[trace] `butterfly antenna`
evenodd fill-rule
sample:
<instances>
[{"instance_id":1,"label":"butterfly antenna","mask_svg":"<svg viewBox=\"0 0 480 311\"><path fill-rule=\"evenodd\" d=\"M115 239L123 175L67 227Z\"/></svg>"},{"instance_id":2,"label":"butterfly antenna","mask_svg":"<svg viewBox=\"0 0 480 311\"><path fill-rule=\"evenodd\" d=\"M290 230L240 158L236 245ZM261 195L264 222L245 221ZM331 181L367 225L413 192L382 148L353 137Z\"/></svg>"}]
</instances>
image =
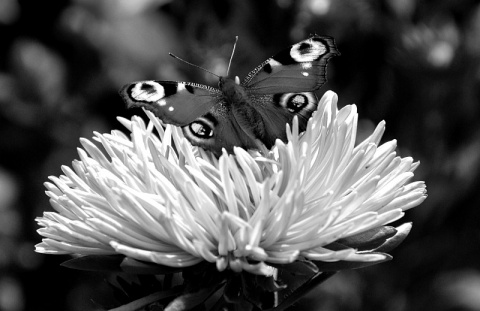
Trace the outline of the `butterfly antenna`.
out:
<instances>
[{"instance_id":1,"label":"butterfly antenna","mask_svg":"<svg viewBox=\"0 0 480 311\"><path fill-rule=\"evenodd\" d=\"M235 39L235 41L231 55L227 69L227 73L226 76L228 77L229 72L232 61L236 46L238 40L238 36L236 36Z\"/></svg>"},{"instance_id":2,"label":"butterfly antenna","mask_svg":"<svg viewBox=\"0 0 480 311\"><path fill-rule=\"evenodd\" d=\"M215 76L219 78L220 78L220 76L202 67L191 63L171 53L169 53L170 56L174 58L187 64L202 70Z\"/></svg>"}]
</instances>

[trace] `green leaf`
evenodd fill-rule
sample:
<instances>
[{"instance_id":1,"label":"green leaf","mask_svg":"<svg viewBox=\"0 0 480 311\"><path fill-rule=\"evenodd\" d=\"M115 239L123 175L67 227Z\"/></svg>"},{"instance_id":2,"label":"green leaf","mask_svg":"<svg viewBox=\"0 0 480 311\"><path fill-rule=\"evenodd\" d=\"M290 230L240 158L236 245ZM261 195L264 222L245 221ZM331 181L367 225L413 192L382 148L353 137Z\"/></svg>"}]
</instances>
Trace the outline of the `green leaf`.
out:
<instances>
[{"instance_id":1,"label":"green leaf","mask_svg":"<svg viewBox=\"0 0 480 311\"><path fill-rule=\"evenodd\" d=\"M85 271L116 272L122 272L120 265L123 260L126 257L122 255L88 255L71 259L61 263L61 266L73 269L81 270Z\"/></svg>"},{"instance_id":2,"label":"green leaf","mask_svg":"<svg viewBox=\"0 0 480 311\"><path fill-rule=\"evenodd\" d=\"M165 309L165 311L180 311L189 310L201 304L210 297L213 293L217 291L219 287L224 284L217 284L217 286L206 287L199 290L195 292L183 294L179 296L169 303Z\"/></svg>"},{"instance_id":3,"label":"green leaf","mask_svg":"<svg viewBox=\"0 0 480 311\"><path fill-rule=\"evenodd\" d=\"M122 261L120 265L122 271L127 273L134 274L153 274L157 275L166 274L177 273L182 272L183 269L179 268L170 267L162 265L146 262L140 261L129 257L125 257Z\"/></svg>"},{"instance_id":4,"label":"green leaf","mask_svg":"<svg viewBox=\"0 0 480 311\"><path fill-rule=\"evenodd\" d=\"M356 249L360 251L364 251L373 250L385 243L386 240L394 236L397 232L396 228L389 226L384 226L376 228L358 234L337 240L336 242L352 248Z\"/></svg>"},{"instance_id":5,"label":"green leaf","mask_svg":"<svg viewBox=\"0 0 480 311\"><path fill-rule=\"evenodd\" d=\"M412 223L410 221L409 223L405 223L397 227L396 228L397 233L382 244L382 245L375 249L376 252L388 252L392 250L402 243L406 237L407 237L410 232L412 227Z\"/></svg>"},{"instance_id":6,"label":"green leaf","mask_svg":"<svg viewBox=\"0 0 480 311\"><path fill-rule=\"evenodd\" d=\"M301 282L301 284L294 289L290 288L290 287L280 293L278 296L282 298L276 306L267 311L282 311L287 309L291 306L297 301L303 297L309 292L335 274L337 272L320 272L314 274Z\"/></svg>"},{"instance_id":7,"label":"green leaf","mask_svg":"<svg viewBox=\"0 0 480 311\"><path fill-rule=\"evenodd\" d=\"M243 285L241 277L239 274L232 274L228 279L223 294L226 302L231 303L235 303L239 302L242 298L243 294Z\"/></svg>"},{"instance_id":8,"label":"green leaf","mask_svg":"<svg viewBox=\"0 0 480 311\"><path fill-rule=\"evenodd\" d=\"M272 284L263 284L266 277L262 277L248 273L242 273L243 287L243 297L253 305L261 310L274 306L275 299L275 294L263 286L267 285L269 289L272 289Z\"/></svg>"},{"instance_id":9,"label":"green leaf","mask_svg":"<svg viewBox=\"0 0 480 311\"><path fill-rule=\"evenodd\" d=\"M269 264L272 266L280 270L286 270L298 275L310 275L313 273L317 273L318 269L316 265L309 260L303 258L297 260L293 263L280 265L281 264Z\"/></svg>"},{"instance_id":10,"label":"green leaf","mask_svg":"<svg viewBox=\"0 0 480 311\"><path fill-rule=\"evenodd\" d=\"M276 292L282 290L283 290L288 287L287 286L286 284L281 284L274 279L273 277L269 276L270 277L260 276L256 276L258 285L266 291L269 292Z\"/></svg>"},{"instance_id":11,"label":"green leaf","mask_svg":"<svg viewBox=\"0 0 480 311\"><path fill-rule=\"evenodd\" d=\"M373 254L380 254L384 256L384 258L380 260L374 261L338 261L334 262L312 261L318 267L319 271L337 271L344 270L357 269L362 268L381 263L391 260L393 257L388 254L375 252Z\"/></svg>"},{"instance_id":12,"label":"green leaf","mask_svg":"<svg viewBox=\"0 0 480 311\"><path fill-rule=\"evenodd\" d=\"M333 242L324 246L323 247L330 250L337 251L346 249L351 248L343 244L337 242Z\"/></svg>"},{"instance_id":13,"label":"green leaf","mask_svg":"<svg viewBox=\"0 0 480 311\"><path fill-rule=\"evenodd\" d=\"M155 310L165 310L160 307L164 304L161 301L170 297L177 296L181 287L177 288L174 288L170 290L165 291L155 292L151 294L146 296L142 296L141 298L135 300L128 303L125 303L115 308L110 310L126 311Z\"/></svg>"}]
</instances>

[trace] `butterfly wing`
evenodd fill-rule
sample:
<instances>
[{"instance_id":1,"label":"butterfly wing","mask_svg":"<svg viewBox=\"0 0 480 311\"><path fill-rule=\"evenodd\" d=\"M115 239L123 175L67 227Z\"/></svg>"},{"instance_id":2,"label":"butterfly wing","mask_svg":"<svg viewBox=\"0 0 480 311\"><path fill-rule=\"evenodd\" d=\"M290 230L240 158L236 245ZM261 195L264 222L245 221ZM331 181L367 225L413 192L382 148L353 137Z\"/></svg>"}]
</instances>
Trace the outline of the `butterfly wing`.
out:
<instances>
[{"instance_id":1,"label":"butterfly wing","mask_svg":"<svg viewBox=\"0 0 480 311\"><path fill-rule=\"evenodd\" d=\"M258 148L256 137L245 131L245 127L240 125L232 115L231 106L222 101L215 105L205 114L197 118L193 122L182 128L184 135L192 144L214 152L219 157L222 152L222 148L225 148L229 153L233 152L233 146L239 146L246 149Z\"/></svg>"},{"instance_id":2,"label":"butterfly wing","mask_svg":"<svg viewBox=\"0 0 480 311\"><path fill-rule=\"evenodd\" d=\"M318 100L313 92L321 87L326 81L326 66L328 61L331 57L339 54L332 37L314 35L309 38L298 43L280 52L255 68L252 72L249 73L242 83L251 105L255 108L263 121L262 132L259 138L267 147L271 147L277 138L286 141L286 134L285 127L286 123L291 124L295 115L298 119L299 131L305 131L308 120L317 108Z\"/></svg>"},{"instance_id":3,"label":"butterfly wing","mask_svg":"<svg viewBox=\"0 0 480 311\"><path fill-rule=\"evenodd\" d=\"M288 93L311 92L320 88L326 81L326 66L328 61L331 57L339 54L334 42L333 38L326 36L312 35L311 37L296 44L280 52L274 56L268 59L249 73L241 84L252 93L257 94L269 94Z\"/></svg>"},{"instance_id":4,"label":"butterfly wing","mask_svg":"<svg viewBox=\"0 0 480 311\"><path fill-rule=\"evenodd\" d=\"M317 109L318 103L317 96L311 92L299 92L297 93L284 93L259 95L251 92L249 96L255 105L257 113L260 115L263 122L262 132L259 138L267 148L271 148L274 144L276 139L280 139L287 142L286 129L286 123L291 124L294 116L297 116L300 133L305 130L309 119L313 112Z\"/></svg>"},{"instance_id":5,"label":"butterfly wing","mask_svg":"<svg viewBox=\"0 0 480 311\"><path fill-rule=\"evenodd\" d=\"M240 146L246 148L256 148L255 138L248 135L232 116L231 106L226 103L221 92L217 89L194 83L170 81L141 81L126 85L119 92L129 108L134 107L142 107L151 111L165 123L181 126L185 136L193 145L202 147L213 152L217 155L221 154L223 148L231 152L234 146Z\"/></svg>"},{"instance_id":6,"label":"butterfly wing","mask_svg":"<svg viewBox=\"0 0 480 311\"><path fill-rule=\"evenodd\" d=\"M207 113L221 98L221 92L217 89L203 85L194 83L170 81L152 81L141 81L126 85L119 91L120 94L126 103L128 108L135 107L142 107L151 111L160 119L166 123L181 126L189 124L199 117Z\"/></svg>"}]
</instances>

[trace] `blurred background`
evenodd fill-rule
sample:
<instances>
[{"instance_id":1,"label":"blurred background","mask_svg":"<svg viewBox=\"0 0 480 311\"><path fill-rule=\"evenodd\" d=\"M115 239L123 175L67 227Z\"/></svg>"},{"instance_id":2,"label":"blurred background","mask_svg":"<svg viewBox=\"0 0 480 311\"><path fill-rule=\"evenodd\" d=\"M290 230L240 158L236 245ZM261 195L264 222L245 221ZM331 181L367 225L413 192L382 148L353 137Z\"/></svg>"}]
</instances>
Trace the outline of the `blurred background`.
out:
<instances>
[{"instance_id":1,"label":"blurred background","mask_svg":"<svg viewBox=\"0 0 480 311\"><path fill-rule=\"evenodd\" d=\"M472 0L265 0L261 1L205 0L102 0L42 1L0 0L0 311L43 310L98 310L98 304L111 302L111 292L101 275L71 270L58 266L68 256L49 256L33 253L34 245L41 241L34 218L51 209L42 187L48 176L61 174L60 165L69 165L76 157L80 137L92 137L92 131L106 132L121 128L115 117L143 114L140 110L127 111L117 92L122 85L137 80L156 79L190 81L216 86L218 79L168 57L170 52L221 75L225 74L235 36L240 36L231 72L242 77L268 57L314 33L333 36L342 55L331 60L328 67L328 82L318 94L330 89L339 94L339 106L355 103L359 111L360 136L369 134L380 120L387 120L387 130L383 140L398 139L398 153L422 161L414 179L427 181L429 198L399 222L413 221L413 230L404 243L392 253L393 261L369 268L338 273L291 310L480 310L480 4Z\"/></svg>"}]
</instances>

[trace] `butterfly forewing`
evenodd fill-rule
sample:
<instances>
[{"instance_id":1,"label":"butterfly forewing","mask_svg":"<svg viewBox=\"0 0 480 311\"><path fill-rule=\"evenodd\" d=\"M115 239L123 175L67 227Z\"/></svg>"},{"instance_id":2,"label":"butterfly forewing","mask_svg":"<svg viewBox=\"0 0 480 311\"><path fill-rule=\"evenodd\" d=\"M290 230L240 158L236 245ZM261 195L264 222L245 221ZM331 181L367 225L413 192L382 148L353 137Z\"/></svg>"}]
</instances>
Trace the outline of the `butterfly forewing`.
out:
<instances>
[{"instance_id":1,"label":"butterfly forewing","mask_svg":"<svg viewBox=\"0 0 480 311\"><path fill-rule=\"evenodd\" d=\"M247 89L258 94L271 94L301 92L310 92L319 89L326 81L326 64L331 57L339 54L332 37L314 35L309 38L294 45L282 51L264 62L247 75L242 84Z\"/></svg>"},{"instance_id":2,"label":"butterfly forewing","mask_svg":"<svg viewBox=\"0 0 480 311\"><path fill-rule=\"evenodd\" d=\"M221 92L217 89L207 86L195 83L170 81L155 81L141 81L126 85L120 91L120 93L129 108L134 107L142 107L151 111L165 123L181 126L185 126L206 113L217 103L221 100Z\"/></svg>"}]
</instances>

